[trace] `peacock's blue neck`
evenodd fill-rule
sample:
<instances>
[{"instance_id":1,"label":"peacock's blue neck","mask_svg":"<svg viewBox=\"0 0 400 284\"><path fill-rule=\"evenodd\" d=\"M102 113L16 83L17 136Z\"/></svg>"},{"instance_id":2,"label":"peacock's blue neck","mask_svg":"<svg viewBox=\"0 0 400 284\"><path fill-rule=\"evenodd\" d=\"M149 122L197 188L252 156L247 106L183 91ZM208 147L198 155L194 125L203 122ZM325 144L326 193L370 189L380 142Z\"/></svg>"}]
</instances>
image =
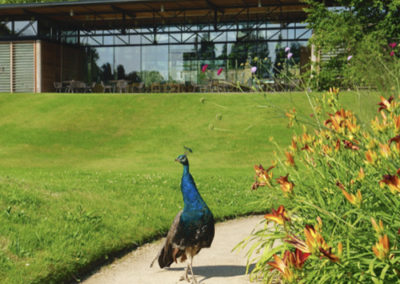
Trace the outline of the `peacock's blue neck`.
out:
<instances>
[{"instance_id":1,"label":"peacock's blue neck","mask_svg":"<svg viewBox=\"0 0 400 284\"><path fill-rule=\"evenodd\" d=\"M189 169L189 165L183 165L183 176L188 175L186 174L190 174Z\"/></svg>"},{"instance_id":2,"label":"peacock's blue neck","mask_svg":"<svg viewBox=\"0 0 400 284\"><path fill-rule=\"evenodd\" d=\"M194 181L189 171L189 166L187 165L183 165L183 172L181 184L181 189L183 197L184 203L184 210L196 209L200 209L206 206L197 189Z\"/></svg>"}]
</instances>

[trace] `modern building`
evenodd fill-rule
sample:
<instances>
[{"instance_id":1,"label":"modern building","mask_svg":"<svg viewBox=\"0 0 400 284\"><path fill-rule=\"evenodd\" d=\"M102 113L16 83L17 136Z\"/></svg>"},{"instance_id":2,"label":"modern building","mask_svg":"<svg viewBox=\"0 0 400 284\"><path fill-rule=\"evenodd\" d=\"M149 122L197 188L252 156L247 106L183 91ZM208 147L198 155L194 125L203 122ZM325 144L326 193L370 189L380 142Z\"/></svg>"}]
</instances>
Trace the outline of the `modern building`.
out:
<instances>
[{"instance_id":1,"label":"modern building","mask_svg":"<svg viewBox=\"0 0 400 284\"><path fill-rule=\"evenodd\" d=\"M55 82L63 82L73 80L89 83L94 82L106 82L124 79L133 84L143 82L147 87L154 83L175 82L186 85L198 85L213 78L245 85L251 81L251 67L257 67L257 77L267 81L275 75L294 62L303 64L309 60L310 54L306 44L312 33L306 26L305 4L299 0L95 0L5 5L0 5L0 92L51 92L55 90ZM288 64L286 47L290 47L293 55ZM217 76L217 70L223 71Z\"/></svg>"}]
</instances>

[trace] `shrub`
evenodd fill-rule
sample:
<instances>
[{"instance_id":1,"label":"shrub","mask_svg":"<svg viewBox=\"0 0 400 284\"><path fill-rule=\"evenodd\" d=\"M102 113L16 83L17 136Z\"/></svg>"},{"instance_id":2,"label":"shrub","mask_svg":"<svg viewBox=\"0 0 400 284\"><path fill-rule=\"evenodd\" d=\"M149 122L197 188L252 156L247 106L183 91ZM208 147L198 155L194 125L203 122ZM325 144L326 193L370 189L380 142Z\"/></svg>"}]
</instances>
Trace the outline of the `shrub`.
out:
<instances>
[{"instance_id":1,"label":"shrub","mask_svg":"<svg viewBox=\"0 0 400 284\"><path fill-rule=\"evenodd\" d=\"M316 83L314 86L327 91L327 81L333 82L329 86L354 87L374 87L380 90L385 90L392 85L393 62L390 58L387 48L388 44L399 41L400 27L400 1L372 0L355 0L351 1L343 0L335 1L337 8L328 7L324 1L306 0L309 5L307 21L313 32L310 42L322 53L338 54L326 63L321 63L321 73L316 72L314 79ZM347 56L353 56L349 64L337 64L341 62L346 63ZM336 80L339 73L344 80Z\"/></svg>"},{"instance_id":2,"label":"shrub","mask_svg":"<svg viewBox=\"0 0 400 284\"><path fill-rule=\"evenodd\" d=\"M260 165L255 167L256 173L256 180L252 188L266 187L269 192L280 197L283 204L265 216L265 226L262 230L255 232L252 239L257 241L249 252L249 260L257 260L251 276L260 277L270 283L280 280L285 283L400 283L400 105L393 96L387 99L381 97L379 104L378 114L368 127L362 124L353 113L339 105L339 90L332 89L321 97L309 97L312 104L316 127L312 129L303 126L301 133L294 135L289 147L276 156L276 162L266 169ZM291 125L299 122L293 109L287 116ZM263 252L255 256L256 248ZM249 243L244 241L243 246Z\"/></svg>"},{"instance_id":3,"label":"shrub","mask_svg":"<svg viewBox=\"0 0 400 284\"><path fill-rule=\"evenodd\" d=\"M384 39L378 40L379 36L372 35L367 37L358 44L357 52L352 59L348 61L346 72L344 77L350 79L346 81L351 85L360 86L369 86L374 87L383 92L393 92L393 90L400 91L400 48L397 42L393 41L388 42Z\"/></svg>"}]
</instances>

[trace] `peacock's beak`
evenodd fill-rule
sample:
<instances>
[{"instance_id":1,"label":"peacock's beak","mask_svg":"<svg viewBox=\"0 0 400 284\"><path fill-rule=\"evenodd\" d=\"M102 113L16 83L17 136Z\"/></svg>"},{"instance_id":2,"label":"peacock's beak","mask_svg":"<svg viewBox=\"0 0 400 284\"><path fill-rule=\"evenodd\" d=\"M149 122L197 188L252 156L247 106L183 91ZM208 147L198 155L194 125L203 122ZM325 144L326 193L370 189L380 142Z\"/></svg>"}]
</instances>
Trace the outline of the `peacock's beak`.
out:
<instances>
[{"instance_id":1,"label":"peacock's beak","mask_svg":"<svg viewBox=\"0 0 400 284\"><path fill-rule=\"evenodd\" d=\"M177 158L176 157L175 162L179 162L179 159Z\"/></svg>"}]
</instances>

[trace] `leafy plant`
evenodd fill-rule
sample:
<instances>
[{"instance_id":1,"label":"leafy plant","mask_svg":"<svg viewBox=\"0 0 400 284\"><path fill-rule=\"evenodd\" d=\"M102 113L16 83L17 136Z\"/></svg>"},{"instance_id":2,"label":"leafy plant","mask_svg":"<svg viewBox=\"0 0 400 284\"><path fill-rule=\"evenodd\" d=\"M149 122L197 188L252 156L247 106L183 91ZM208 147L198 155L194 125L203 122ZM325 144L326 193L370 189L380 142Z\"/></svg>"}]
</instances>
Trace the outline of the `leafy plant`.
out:
<instances>
[{"instance_id":1,"label":"leafy plant","mask_svg":"<svg viewBox=\"0 0 400 284\"><path fill-rule=\"evenodd\" d=\"M339 0L334 3L340 8L332 8L319 1L307 0L309 7L307 11L309 28L313 30L313 35L309 42L315 46L318 54L330 55L328 59L323 60L315 66L318 71L314 73L314 86L326 91L330 86L342 87L373 87L385 91L392 87L391 83L393 70L393 60L390 61L388 44L399 41L400 27L400 1L372 0Z\"/></svg>"},{"instance_id":2,"label":"leafy plant","mask_svg":"<svg viewBox=\"0 0 400 284\"><path fill-rule=\"evenodd\" d=\"M315 121L314 130L303 125L301 132L293 136L290 146L286 149L280 150L271 166L267 169L261 166L255 166L256 178L252 188L267 187L269 191L283 198L282 205L265 216L265 228L255 233L252 239L257 241L249 253L249 260L257 259L256 267L252 272L253 278L260 277L270 283L279 279L285 283L400 283L400 141L400 104L392 97L386 99L382 96L379 105L378 114L368 127L360 121L352 111L346 110L339 104L339 89L332 89L321 97L309 97ZM300 122L295 111L286 112L291 126ZM262 252L258 255L254 254L256 246ZM244 246L249 243L245 241L240 245Z\"/></svg>"}]
</instances>

